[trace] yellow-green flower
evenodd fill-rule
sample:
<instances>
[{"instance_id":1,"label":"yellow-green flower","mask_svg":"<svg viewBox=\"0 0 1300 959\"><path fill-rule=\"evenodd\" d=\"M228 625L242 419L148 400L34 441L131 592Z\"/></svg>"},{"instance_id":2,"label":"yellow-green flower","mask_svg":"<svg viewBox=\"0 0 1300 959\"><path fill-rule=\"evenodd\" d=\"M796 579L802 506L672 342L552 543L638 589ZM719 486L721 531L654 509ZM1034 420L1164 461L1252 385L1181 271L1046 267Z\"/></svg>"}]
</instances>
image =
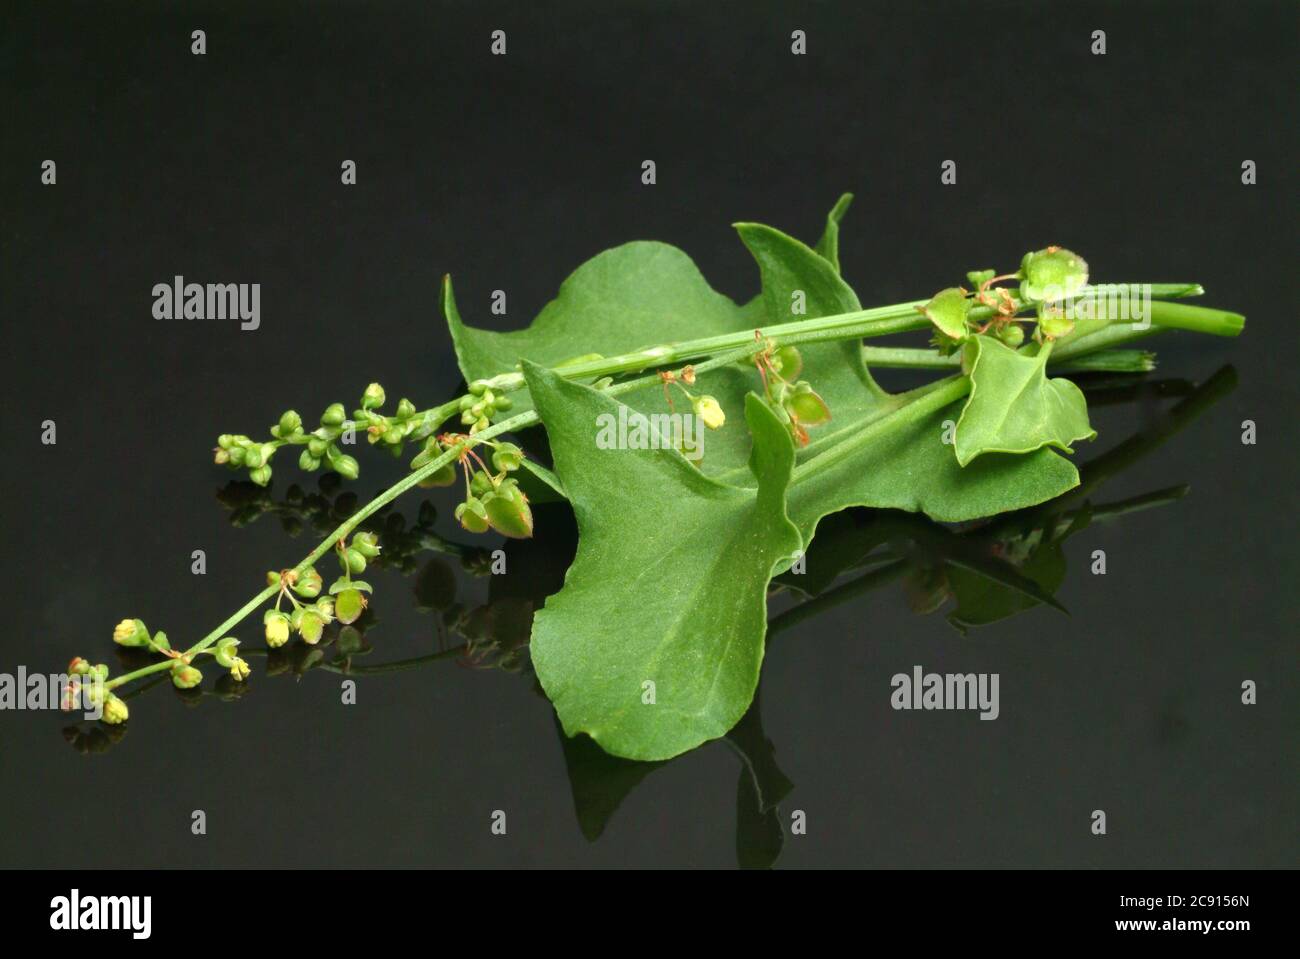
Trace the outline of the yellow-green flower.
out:
<instances>
[{"instance_id":1,"label":"yellow-green flower","mask_svg":"<svg viewBox=\"0 0 1300 959\"><path fill-rule=\"evenodd\" d=\"M117 725L126 721L129 717L129 710L126 703L120 698L110 692L103 707L102 720L109 725Z\"/></svg>"},{"instance_id":2,"label":"yellow-green flower","mask_svg":"<svg viewBox=\"0 0 1300 959\"><path fill-rule=\"evenodd\" d=\"M290 633L290 626L288 618L280 613L271 611L275 614L266 616L265 629L265 636L267 644L272 648L277 648L284 645L288 640Z\"/></svg>"},{"instance_id":3,"label":"yellow-green flower","mask_svg":"<svg viewBox=\"0 0 1300 959\"><path fill-rule=\"evenodd\" d=\"M695 412L709 429L717 429L723 426L725 422L725 413L716 399L708 394L693 399L693 407Z\"/></svg>"},{"instance_id":4,"label":"yellow-green flower","mask_svg":"<svg viewBox=\"0 0 1300 959\"><path fill-rule=\"evenodd\" d=\"M118 623L113 632L113 641L119 645L127 647L141 647L149 644L149 633L143 622L137 619L125 619Z\"/></svg>"},{"instance_id":5,"label":"yellow-green flower","mask_svg":"<svg viewBox=\"0 0 1300 959\"><path fill-rule=\"evenodd\" d=\"M230 669L230 674L234 680L241 682L245 681L251 673L250 668L246 661L236 655L233 659Z\"/></svg>"}]
</instances>

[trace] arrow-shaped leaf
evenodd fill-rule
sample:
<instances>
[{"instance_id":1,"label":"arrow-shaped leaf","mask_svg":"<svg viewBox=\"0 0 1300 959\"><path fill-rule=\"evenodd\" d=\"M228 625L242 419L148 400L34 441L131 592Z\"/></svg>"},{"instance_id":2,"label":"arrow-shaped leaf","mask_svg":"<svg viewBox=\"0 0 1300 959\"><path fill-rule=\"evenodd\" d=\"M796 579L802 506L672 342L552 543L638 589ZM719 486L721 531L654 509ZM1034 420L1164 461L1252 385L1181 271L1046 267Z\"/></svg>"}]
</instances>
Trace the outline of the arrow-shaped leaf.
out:
<instances>
[{"instance_id":1,"label":"arrow-shaped leaf","mask_svg":"<svg viewBox=\"0 0 1300 959\"><path fill-rule=\"evenodd\" d=\"M674 450L600 449L595 442L601 415L619 416L616 400L527 362L524 372L549 436L557 472L571 500L579 528L579 547L563 587L536 616L531 644L532 664L568 735L586 733L612 754L646 760L669 758L726 733L741 717L753 698L763 657L767 587L774 567L800 549L803 541L786 515L784 499L795 455L787 431L760 400L750 397L745 414L754 439L751 463L758 487L741 489L708 479Z\"/></svg>"}]
</instances>

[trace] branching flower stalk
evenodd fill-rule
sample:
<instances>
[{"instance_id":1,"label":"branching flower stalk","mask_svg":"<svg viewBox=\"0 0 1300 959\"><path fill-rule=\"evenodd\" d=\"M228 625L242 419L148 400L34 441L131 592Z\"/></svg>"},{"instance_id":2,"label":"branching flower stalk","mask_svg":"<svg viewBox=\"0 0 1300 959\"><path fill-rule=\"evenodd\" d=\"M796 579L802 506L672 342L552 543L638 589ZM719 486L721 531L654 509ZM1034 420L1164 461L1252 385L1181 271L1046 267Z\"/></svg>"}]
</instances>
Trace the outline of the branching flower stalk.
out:
<instances>
[{"instance_id":1,"label":"branching flower stalk","mask_svg":"<svg viewBox=\"0 0 1300 959\"><path fill-rule=\"evenodd\" d=\"M1091 292L1103 297L1109 287L1087 287L1087 265L1071 252L1050 247L1026 256L1018 272L999 276L990 270L967 274L972 289L945 289L931 299L806 319L645 348L611 357L583 356L551 368L555 374L615 396L654 385L679 387L708 428L721 428L726 420L715 398L686 390L702 373L739 363L756 366L767 403L801 446L809 441L807 430L831 419L831 409L800 375L798 346L870 338L927 328L934 329L936 350L863 346L867 366L955 370L953 375L893 398L883 415L812 450L795 464L787 494L796 504L810 479L853 457L882 434L915 423L972 393L979 363L1013 362L1039 376L1043 367L1129 372L1153 368L1151 353L1116 348L1162 329L1181 329L1232 337L1243 328L1239 314L1164 301L1201 293L1196 284L1162 284L1143 287L1153 297L1144 326L1095 312L1090 330L1071 338L1074 324L1061 313L1059 305ZM120 645L147 648L163 657L157 662L105 681L107 722L126 720L126 705L110 691L166 670L177 687L190 688L202 679L192 662L210 654L240 682L249 674L228 631L271 602L263 617L269 646L282 645L293 630L314 644L329 621L354 622L364 609L369 585L354 578L381 549L375 534L356 531L361 523L414 487L455 483L456 466L462 468L467 496L455 514L463 527L478 533L491 528L510 536L531 536L532 518L527 499L509 474L525 464L521 449L498 438L540 423L536 410L503 416L513 405L509 395L527 386L519 368L471 383L467 394L422 411L403 398L392 415L378 413L386 398L379 384L370 384L350 419L339 402L326 409L316 430L306 431L297 412L286 411L264 442L226 433L218 439L215 462L248 470L251 479L264 487L271 480L271 458L284 446L303 447L298 464L309 471L326 464L346 478L358 476L359 464L337 446L347 434L364 432L370 442L399 457L407 442L423 442L411 473L356 511L294 567L268 574L267 585L210 632L183 651L173 649L162 632L151 635L139 620L124 620L113 636ZM334 550L343 572L325 594L315 564ZM1051 442L1059 446L1087 435L1076 427ZM457 414L467 433L439 432ZM1015 290L994 285L1010 278L1021 283ZM1032 342L1019 324L1035 323ZM982 449L1021 451L987 444ZM107 668L85 666L102 676ZM547 471L527 463L539 477Z\"/></svg>"}]
</instances>

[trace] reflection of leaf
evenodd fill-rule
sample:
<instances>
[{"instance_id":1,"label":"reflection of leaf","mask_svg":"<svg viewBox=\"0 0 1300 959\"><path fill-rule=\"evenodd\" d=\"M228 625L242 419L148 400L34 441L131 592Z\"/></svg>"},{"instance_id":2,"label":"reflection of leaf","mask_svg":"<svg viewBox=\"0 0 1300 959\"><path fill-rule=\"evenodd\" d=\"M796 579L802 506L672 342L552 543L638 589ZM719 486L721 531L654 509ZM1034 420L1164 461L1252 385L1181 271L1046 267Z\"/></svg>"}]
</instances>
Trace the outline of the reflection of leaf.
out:
<instances>
[{"instance_id":1,"label":"reflection of leaf","mask_svg":"<svg viewBox=\"0 0 1300 959\"><path fill-rule=\"evenodd\" d=\"M599 449L594 442L598 416L618 411L614 399L526 362L525 374L547 429L559 476L570 495L580 531L578 552L561 589L535 617L531 654L539 678L570 736L584 731L613 754L640 759L665 759L725 733L746 711L757 683L766 624L766 590L774 565L800 548L800 536L785 515L784 495L794 457L788 433L761 401L752 397L746 411L754 446L755 490L730 487L706 478L675 451ZM643 703L644 682L655 683L655 704Z\"/></svg>"},{"instance_id":2,"label":"reflection of leaf","mask_svg":"<svg viewBox=\"0 0 1300 959\"><path fill-rule=\"evenodd\" d=\"M1070 443L1093 438L1096 434L1089 424L1086 400L1081 390L1067 378L1046 378L1047 355L1030 356L1012 349L987 336L974 336L972 340L971 392L957 424L955 446L958 462L965 467L982 454L993 452L1020 454L1051 446L1072 452Z\"/></svg>"},{"instance_id":3,"label":"reflection of leaf","mask_svg":"<svg viewBox=\"0 0 1300 959\"><path fill-rule=\"evenodd\" d=\"M647 776L663 764L658 762L640 762L608 754L586 735L568 737L560 730L561 744L579 826L585 839L594 841L602 835L611 818L626 796Z\"/></svg>"}]
</instances>

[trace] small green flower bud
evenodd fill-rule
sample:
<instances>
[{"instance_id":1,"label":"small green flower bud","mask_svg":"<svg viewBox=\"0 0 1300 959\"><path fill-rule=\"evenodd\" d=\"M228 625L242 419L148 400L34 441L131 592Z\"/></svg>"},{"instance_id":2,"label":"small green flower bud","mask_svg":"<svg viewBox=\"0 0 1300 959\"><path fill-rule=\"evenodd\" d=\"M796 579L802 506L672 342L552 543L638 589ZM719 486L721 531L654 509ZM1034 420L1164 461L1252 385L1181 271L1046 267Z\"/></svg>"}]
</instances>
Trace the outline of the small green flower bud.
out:
<instances>
[{"instance_id":1,"label":"small green flower bud","mask_svg":"<svg viewBox=\"0 0 1300 959\"><path fill-rule=\"evenodd\" d=\"M190 665L178 661L171 669L171 678L174 686L181 690L194 688L202 682L202 674L198 669Z\"/></svg>"},{"instance_id":2,"label":"small green flower bud","mask_svg":"<svg viewBox=\"0 0 1300 959\"><path fill-rule=\"evenodd\" d=\"M123 700L110 692L103 706L102 719L108 725L119 725L127 721L129 717L129 708Z\"/></svg>"},{"instance_id":3,"label":"small green flower bud","mask_svg":"<svg viewBox=\"0 0 1300 959\"><path fill-rule=\"evenodd\" d=\"M268 646L274 649L284 645L288 641L291 625L288 617L276 610L268 610L264 616L265 632L265 638Z\"/></svg>"},{"instance_id":4,"label":"small green flower bud","mask_svg":"<svg viewBox=\"0 0 1300 959\"><path fill-rule=\"evenodd\" d=\"M335 601L333 597L329 596L322 596L312 607L325 625L329 625L335 618Z\"/></svg>"},{"instance_id":5,"label":"small green flower bud","mask_svg":"<svg viewBox=\"0 0 1300 959\"><path fill-rule=\"evenodd\" d=\"M89 678L104 681L108 679L110 674L109 668L107 664L97 664L91 668L88 674Z\"/></svg>"},{"instance_id":6,"label":"small green flower bud","mask_svg":"<svg viewBox=\"0 0 1300 959\"><path fill-rule=\"evenodd\" d=\"M997 275L996 269L987 269L978 271L969 271L966 276L969 287L973 290L978 290L987 283L993 280Z\"/></svg>"},{"instance_id":7,"label":"small green flower bud","mask_svg":"<svg viewBox=\"0 0 1300 959\"><path fill-rule=\"evenodd\" d=\"M233 437L229 434L222 434L218 436L217 441L218 448L225 450L230 449L233 443Z\"/></svg>"},{"instance_id":8,"label":"small green flower bud","mask_svg":"<svg viewBox=\"0 0 1300 959\"><path fill-rule=\"evenodd\" d=\"M396 418L406 419L412 416L417 411L415 406L408 398L402 398L397 405L395 413Z\"/></svg>"},{"instance_id":9,"label":"small green flower bud","mask_svg":"<svg viewBox=\"0 0 1300 959\"><path fill-rule=\"evenodd\" d=\"M474 395L468 395L460 398L458 402L458 409L462 411L468 410L476 401Z\"/></svg>"},{"instance_id":10,"label":"small green flower bud","mask_svg":"<svg viewBox=\"0 0 1300 959\"><path fill-rule=\"evenodd\" d=\"M512 408L514 404L511 398L505 395L496 397L494 404L495 410L502 412L506 411Z\"/></svg>"},{"instance_id":11,"label":"small green flower bud","mask_svg":"<svg viewBox=\"0 0 1300 959\"><path fill-rule=\"evenodd\" d=\"M68 675L86 675L91 670L91 664L83 658L79 657L74 657L70 662L67 668Z\"/></svg>"},{"instance_id":12,"label":"small green flower bud","mask_svg":"<svg viewBox=\"0 0 1300 959\"><path fill-rule=\"evenodd\" d=\"M224 668L230 668L237 656L236 651L240 641L234 637L225 637L217 642L214 648L214 657L217 663Z\"/></svg>"},{"instance_id":13,"label":"small green flower bud","mask_svg":"<svg viewBox=\"0 0 1300 959\"><path fill-rule=\"evenodd\" d=\"M123 619L115 628L113 634L113 641L120 646L129 647L145 647L149 645L149 633L144 623L138 619Z\"/></svg>"},{"instance_id":14,"label":"small green flower bud","mask_svg":"<svg viewBox=\"0 0 1300 959\"><path fill-rule=\"evenodd\" d=\"M327 407L320 417L321 426L336 427L342 424L346 419L346 410L342 404L336 402Z\"/></svg>"},{"instance_id":15,"label":"small green flower bud","mask_svg":"<svg viewBox=\"0 0 1300 959\"><path fill-rule=\"evenodd\" d=\"M319 468L321 462L319 458L312 455L308 449L304 449L301 453L298 463L300 469L307 471L313 471Z\"/></svg>"},{"instance_id":16,"label":"small green flower bud","mask_svg":"<svg viewBox=\"0 0 1300 959\"><path fill-rule=\"evenodd\" d=\"M287 410L281 416L278 424L280 437L285 438L290 436L301 427L301 418L297 412L293 410Z\"/></svg>"},{"instance_id":17,"label":"small green flower bud","mask_svg":"<svg viewBox=\"0 0 1300 959\"><path fill-rule=\"evenodd\" d=\"M346 479L351 480L356 479L359 474L359 465L356 459L346 454L339 454L330 464L334 470Z\"/></svg>"},{"instance_id":18,"label":"small green flower bud","mask_svg":"<svg viewBox=\"0 0 1300 959\"><path fill-rule=\"evenodd\" d=\"M468 391L472 396L481 396L486 392L488 385L486 381L482 380L478 380L469 384Z\"/></svg>"},{"instance_id":19,"label":"small green flower bud","mask_svg":"<svg viewBox=\"0 0 1300 959\"><path fill-rule=\"evenodd\" d=\"M366 557L362 552L355 548L348 548L345 554L347 571L354 575L357 575L365 571L366 566Z\"/></svg>"},{"instance_id":20,"label":"small green flower bud","mask_svg":"<svg viewBox=\"0 0 1300 959\"><path fill-rule=\"evenodd\" d=\"M218 448L214 451L213 462L217 465L226 465L230 463L230 453L226 450Z\"/></svg>"},{"instance_id":21,"label":"small green flower bud","mask_svg":"<svg viewBox=\"0 0 1300 959\"><path fill-rule=\"evenodd\" d=\"M1020 346L1024 339L1024 331L1017 323L1010 323L1001 330L998 334L998 338L1006 345L1014 349Z\"/></svg>"},{"instance_id":22,"label":"small green flower bud","mask_svg":"<svg viewBox=\"0 0 1300 959\"><path fill-rule=\"evenodd\" d=\"M400 428L394 426L386 429L381 435L382 441L390 445L400 444L403 440L403 433Z\"/></svg>"},{"instance_id":23,"label":"small green flower bud","mask_svg":"<svg viewBox=\"0 0 1300 959\"><path fill-rule=\"evenodd\" d=\"M490 426L490 420L485 415L474 422L469 431L472 435L486 429Z\"/></svg>"},{"instance_id":24,"label":"small green flower bud","mask_svg":"<svg viewBox=\"0 0 1300 959\"><path fill-rule=\"evenodd\" d=\"M492 454L492 462L496 469L503 471L514 471L520 467L524 458L522 450L514 443L502 442Z\"/></svg>"},{"instance_id":25,"label":"small green flower bud","mask_svg":"<svg viewBox=\"0 0 1300 959\"><path fill-rule=\"evenodd\" d=\"M352 538L352 547L368 559L372 559L380 554L379 538L375 533L363 531L355 534Z\"/></svg>"},{"instance_id":26,"label":"small green flower bud","mask_svg":"<svg viewBox=\"0 0 1300 959\"><path fill-rule=\"evenodd\" d=\"M479 498L472 496L455 508L454 515L457 521L469 532L478 533L486 532L489 527L488 515L485 506Z\"/></svg>"},{"instance_id":27,"label":"small green flower bud","mask_svg":"<svg viewBox=\"0 0 1300 959\"><path fill-rule=\"evenodd\" d=\"M269 485L272 475L272 470L270 466L262 466L249 472L249 477L252 482L263 487Z\"/></svg>"},{"instance_id":28,"label":"small green flower bud","mask_svg":"<svg viewBox=\"0 0 1300 959\"><path fill-rule=\"evenodd\" d=\"M467 409L461 414L460 421L462 425L470 425L477 421L477 414L469 409Z\"/></svg>"},{"instance_id":29,"label":"small green flower bud","mask_svg":"<svg viewBox=\"0 0 1300 959\"><path fill-rule=\"evenodd\" d=\"M321 438L313 436L309 438L305 449L314 457L319 459L325 456L328 445L327 441Z\"/></svg>"},{"instance_id":30,"label":"small green flower bud","mask_svg":"<svg viewBox=\"0 0 1300 959\"><path fill-rule=\"evenodd\" d=\"M272 570L268 570L265 577L267 587L268 586L278 586L280 582L280 576L279 572Z\"/></svg>"},{"instance_id":31,"label":"small green flower bud","mask_svg":"<svg viewBox=\"0 0 1300 959\"><path fill-rule=\"evenodd\" d=\"M300 597L312 599L319 595L323 586L323 579L314 566L310 566L299 575L297 582L293 584L292 589Z\"/></svg>"},{"instance_id":32,"label":"small green flower bud","mask_svg":"<svg viewBox=\"0 0 1300 959\"><path fill-rule=\"evenodd\" d=\"M227 452L229 464L232 468L237 468L244 465L246 450L241 447L233 447Z\"/></svg>"},{"instance_id":33,"label":"small green flower bud","mask_svg":"<svg viewBox=\"0 0 1300 959\"><path fill-rule=\"evenodd\" d=\"M374 409L383 405L386 399L386 395L384 390L380 384L376 383L371 383L366 388L362 396L361 403L362 409L369 410Z\"/></svg>"}]
</instances>

